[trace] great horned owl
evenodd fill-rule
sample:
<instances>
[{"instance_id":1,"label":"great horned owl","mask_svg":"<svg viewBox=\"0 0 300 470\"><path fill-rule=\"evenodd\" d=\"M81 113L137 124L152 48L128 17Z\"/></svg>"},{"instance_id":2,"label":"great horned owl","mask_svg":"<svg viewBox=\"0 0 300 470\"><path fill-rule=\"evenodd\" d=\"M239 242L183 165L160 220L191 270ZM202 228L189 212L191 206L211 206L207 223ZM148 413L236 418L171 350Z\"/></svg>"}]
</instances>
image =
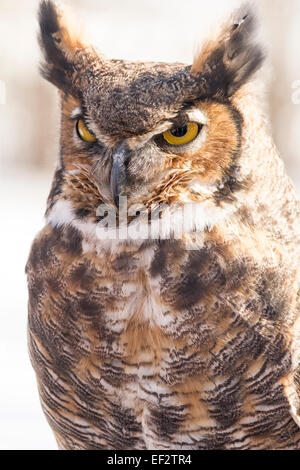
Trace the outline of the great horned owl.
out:
<instances>
[{"instance_id":1,"label":"great horned owl","mask_svg":"<svg viewBox=\"0 0 300 470\"><path fill-rule=\"evenodd\" d=\"M43 1L39 9L40 42L44 55L42 75L59 89L61 108L61 148L58 166L48 201L45 227L34 240L27 266L29 293L29 348L43 408L61 449L300 449L299 270L299 203L273 142L257 90L257 77L265 54L255 38L255 16L249 7L241 8L202 48L191 67L181 64L130 62L106 58L69 31L62 15L51 1ZM146 215L134 225L142 231L152 223L149 214L159 208L157 236L120 237L120 198L126 198L129 207L146 207ZM108 217L102 206L116 210L116 237L104 237L98 226ZM182 209L188 205L196 210L187 217ZM127 224L136 221L128 211ZM165 236L167 221L170 225L169 236ZM183 232L177 232L182 221Z\"/></svg>"}]
</instances>

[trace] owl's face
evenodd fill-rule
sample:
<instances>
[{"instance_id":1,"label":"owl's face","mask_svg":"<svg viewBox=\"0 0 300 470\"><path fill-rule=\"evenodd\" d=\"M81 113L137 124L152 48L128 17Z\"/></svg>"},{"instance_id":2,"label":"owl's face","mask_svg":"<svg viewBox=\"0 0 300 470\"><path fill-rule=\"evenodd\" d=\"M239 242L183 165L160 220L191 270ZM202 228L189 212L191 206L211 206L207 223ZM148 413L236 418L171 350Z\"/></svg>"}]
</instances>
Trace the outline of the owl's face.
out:
<instances>
[{"instance_id":1,"label":"owl's face","mask_svg":"<svg viewBox=\"0 0 300 470\"><path fill-rule=\"evenodd\" d=\"M61 166L58 179L50 196L50 202L62 193L71 201L77 217L91 219L95 218L97 207L102 202L118 207L120 197L126 197L130 206L135 205L153 208L161 203L174 208L187 203L197 203L207 208L221 207L234 201L235 193L242 188L243 182L239 180L239 159L242 149L242 116L234 104L234 96L260 66L264 57L259 47L253 44L254 17L250 12L240 11L215 41L207 43L193 65L131 62L106 59L70 33L52 2L43 2L40 9L41 43L46 61L42 68L43 75L60 89L62 106L61 139Z\"/></svg>"}]
</instances>

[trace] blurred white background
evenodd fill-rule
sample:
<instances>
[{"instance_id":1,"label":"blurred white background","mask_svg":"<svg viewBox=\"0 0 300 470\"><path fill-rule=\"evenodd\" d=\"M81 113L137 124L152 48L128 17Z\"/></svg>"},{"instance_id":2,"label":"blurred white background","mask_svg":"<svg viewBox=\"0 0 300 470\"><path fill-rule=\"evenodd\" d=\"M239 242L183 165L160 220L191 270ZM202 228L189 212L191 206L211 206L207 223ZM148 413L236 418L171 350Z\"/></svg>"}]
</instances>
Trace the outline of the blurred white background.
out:
<instances>
[{"instance_id":1,"label":"blurred white background","mask_svg":"<svg viewBox=\"0 0 300 470\"><path fill-rule=\"evenodd\" d=\"M28 357L26 340L27 294L24 268L32 239L43 224L43 214L58 151L59 113L55 88L40 78L38 71L40 55L36 38L38 0L0 0L0 183L1 239L2 253L0 267L1 306L0 351L0 449L56 449L55 441L40 408L34 375ZM102 52L111 57L138 60L154 60L192 62L193 55L214 24L234 7L240 4L239 0L151 0L66 0L64 4L69 5L85 28L88 35L98 46ZM273 66L272 81L268 97L275 140L289 172L300 189L300 153L299 149L300 105L293 104L292 95L295 91L292 86L300 77L299 45L300 41L300 0L257 0L266 37L269 42L271 62Z\"/></svg>"}]
</instances>

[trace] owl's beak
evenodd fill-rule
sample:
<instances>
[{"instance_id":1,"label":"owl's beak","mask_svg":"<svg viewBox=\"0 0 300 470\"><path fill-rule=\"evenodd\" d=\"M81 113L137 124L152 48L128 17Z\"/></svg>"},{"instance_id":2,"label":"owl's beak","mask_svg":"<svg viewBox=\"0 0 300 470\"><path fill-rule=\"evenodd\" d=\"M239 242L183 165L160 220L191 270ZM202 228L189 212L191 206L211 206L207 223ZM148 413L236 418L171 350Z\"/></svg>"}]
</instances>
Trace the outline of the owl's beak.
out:
<instances>
[{"instance_id":1,"label":"owl's beak","mask_svg":"<svg viewBox=\"0 0 300 470\"><path fill-rule=\"evenodd\" d=\"M128 163L129 157L129 149L124 144L120 144L113 150L112 157L112 166L110 178L110 186L113 198L116 206L118 207L119 203L119 196L125 184L126 180L126 168Z\"/></svg>"}]
</instances>

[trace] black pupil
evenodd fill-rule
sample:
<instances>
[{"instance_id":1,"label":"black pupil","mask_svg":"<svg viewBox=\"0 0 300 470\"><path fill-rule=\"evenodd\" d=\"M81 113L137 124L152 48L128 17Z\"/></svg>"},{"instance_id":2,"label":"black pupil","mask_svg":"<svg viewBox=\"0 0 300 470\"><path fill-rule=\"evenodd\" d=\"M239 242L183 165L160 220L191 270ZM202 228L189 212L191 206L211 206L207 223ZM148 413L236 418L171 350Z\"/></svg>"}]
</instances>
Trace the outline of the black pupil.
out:
<instances>
[{"instance_id":1,"label":"black pupil","mask_svg":"<svg viewBox=\"0 0 300 470\"><path fill-rule=\"evenodd\" d=\"M185 136L188 130L188 129L187 125L182 125L184 126L177 127L171 130L171 134L175 137L181 137Z\"/></svg>"}]
</instances>

